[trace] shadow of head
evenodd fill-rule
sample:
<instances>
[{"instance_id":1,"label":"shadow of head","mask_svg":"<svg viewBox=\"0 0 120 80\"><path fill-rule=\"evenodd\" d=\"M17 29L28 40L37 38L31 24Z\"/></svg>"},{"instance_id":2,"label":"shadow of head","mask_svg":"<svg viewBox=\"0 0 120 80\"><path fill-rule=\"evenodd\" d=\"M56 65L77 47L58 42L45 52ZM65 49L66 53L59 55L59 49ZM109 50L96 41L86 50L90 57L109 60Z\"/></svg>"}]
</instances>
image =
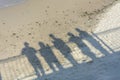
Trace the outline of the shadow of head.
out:
<instances>
[{"instance_id":1,"label":"shadow of head","mask_svg":"<svg viewBox=\"0 0 120 80\"><path fill-rule=\"evenodd\" d=\"M80 33L84 32L86 32L78 28L75 28L76 31Z\"/></svg>"},{"instance_id":2,"label":"shadow of head","mask_svg":"<svg viewBox=\"0 0 120 80\"><path fill-rule=\"evenodd\" d=\"M69 32L66 34L71 37L74 37L74 34Z\"/></svg>"},{"instance_id":3,"label":"shadow of head","mask_svg":"<svg viewBox=\"0 0 120 80\"><path fill-rule=\"evenodd\" d=\"M28 42L24 42L24 46L27 47L29 47L29 43Z\"/></svg>"},{"instance_id":4,"label":"shadow of head","mask_svg":"<svg viewBox=\"0 0 120 80\"><path fill-rule=\"evenodd\" d=\"M89 33L84 30L78 29L80 28L75 28L75 29L79 34L80 35L82 36L80 37L89 37L90 36Z\"/></svg>"},{"instance_id":5,"label":"shadow of head","mask_svg":"<svg viewBox=\"0 0 120 80\"><path fill-rule=\"evenodd\" d=\"M55 35L51 34L49 36L53 39L55 40L56 39Z\"/></svg>"},{"instance_id":6,"label":"shadow of head","mask_svg":"<svg viewBox=\"0 0 120 80\"><path fill-rule=\"evenodd\" d=\"M46 47L44 43L42 42L40 42L38 43L41 48L45 48Z\"/></svg>"}]
</instances>

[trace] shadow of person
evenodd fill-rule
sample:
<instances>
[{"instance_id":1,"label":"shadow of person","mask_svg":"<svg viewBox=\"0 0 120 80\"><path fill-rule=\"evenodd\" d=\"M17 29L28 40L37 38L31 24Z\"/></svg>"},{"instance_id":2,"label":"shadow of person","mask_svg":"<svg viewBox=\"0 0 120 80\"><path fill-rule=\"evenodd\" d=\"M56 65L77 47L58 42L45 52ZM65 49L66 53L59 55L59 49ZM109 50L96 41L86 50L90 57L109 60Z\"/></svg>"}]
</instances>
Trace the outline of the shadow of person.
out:
<instances>
[{"instance_id":1,"label":"shadow of person","mask_svg":"<svg viewBox=\"0 0 120 80\"><path fill-rule=\"evenodd\" d=\"M40 78L40 70L43 76L45 74L43 70L43 68L41 64L41 63L36 55L36 50L28 45L30 44L26 42L24 44L25 47L22 49L22 53L21 54L26 56L28 60L33 67L38 78L39 76Z\"/></svg>"},{"instance_id":2,"label":"shadow of person","mask_svg":"<svg viewBox=\"0 0 120 80\"><path fill-rule=\"evenodd\" d=\"M62 67L62 66L54 54L51 48L47 43L47 45L43 44L45 43L39 42L39 47L40 45L39 53L40 51L41 56L43 56L43 57L46 61L51 69L54 71L56 71L55 66L52 64L55 64L57 68L61 69Z\"/></svg>"},{"instance_id":3,"label":"shadow of person","mask_svg":"<svg viewBox=\"0 0 120 80\"><path fill-rule=\"evenodd\" d=\"M80 36L75 36L75 35L69 32L68 35L70 36L69 41L69 42L73 42L73 43L77 44L78 48L82 51L82 53L90 57L94 60L96 59L96 57L93 52L91 52L90 48L84 43L81 36L79 37Z\"/></svg>"},{"instance_id":4,"label":"shadow of person","mask_svg":"<svg viewBox=\"0 0 120 80\"><path fill-rule=\"evenodd\" d=\"M92 37L94 36L92 36L88 33L85 31L79 30L81 29L76 28L76 31L79 32L79 36L83 36L81 37L84 38L86 40L95 48L105 55L108 55L110 53L106 50L105 50L97 40Z\"/></svg>"},{"instance_id":5,"label":"shadow of person","mask_svg":"<svg viewBox=\"0 0 120 80\"><path fill-rule=\"evenodd\" d=\"M69 60L73 65L76 65L77 63L74 59L72 55L71 54L72 51L71 50L66 44L64 41L59 38L57 38L52 34L48 35L53 39L52 43L53 43L55 48L59 50L65 58Z\"/></svg>"},{"instance_id":6,"label":"shadow of person","mask_svg":"<svg viewBox=\"0 0 120 80\"><path fill-rule=\"evenodd\" d=\"M0 72L0 80L2 80L2 77Z\"/></svg>"}]
</instances>

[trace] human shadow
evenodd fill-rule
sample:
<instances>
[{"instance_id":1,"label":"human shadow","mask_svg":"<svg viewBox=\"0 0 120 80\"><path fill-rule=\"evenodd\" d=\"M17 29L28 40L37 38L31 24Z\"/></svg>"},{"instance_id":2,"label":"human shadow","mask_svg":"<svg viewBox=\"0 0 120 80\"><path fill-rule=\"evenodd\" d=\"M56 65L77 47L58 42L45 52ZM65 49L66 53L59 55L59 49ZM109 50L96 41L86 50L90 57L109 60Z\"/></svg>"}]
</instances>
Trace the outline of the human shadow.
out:
<instances>
[{"instance_id":1,"label":"human shadow","mask_svg":"<svg viewBox=\"0 0 120 80\"><path fill-rule=\"evenodd\" d=\"M77 28L76 27L76 31L79 32L79 36L80 36L84 39L88 41L91 45L102 53L102 54L107 55L109 54L109 52L101 46L101 45L97 40L92 37L94 36L92 36L88 33L85 31L81 30Z\"/></svg>"},{"instance_id":2,"label":"human shadow","mask_svg":"<svg viewBox=\"0 0 120 80\"><path fill-rule=\"evenodd\" d=\"M90 57L94 60L95 58L96 60L96 57L93 52L91 52L90 48L84 43L82 39L84 39L80 36L76 36L73 34L69 32L68 35L70 36L69 41L70 42L72 42L76 44L81 51L81 52Z\"/></svg>"},{"instance_id":3,"label":"human shadow","mask_svg":"<svg viewBox=\"0 0 120 80\"><path fill-rule=\"evenodd\" d=\"M2 77L0 72L0 80L2 80Z\"/></svg>"},{"instance_id":4,"label":"human shadow","mask_svg":"<svg viewBox=\"0 0 120 80\"><path fill-rule=\"evenodd\" d=\"M52 64L55 64L57 68L62 69L62 66L54 54L51 48L48 44L46 46L43 42L39 42L40 49L39 50L39 51L41 55L45 60L48 64L50 68L54 71L56 71L54 65Z\"/></svg>"},{"instance_id":5,"label":"human shadow","mask_svg":"<svg viewBox=\"0 0 120 80\"><path fill-rule=\"evenodd\" d=\"M40 61L36 55L36 51L37 52L34 48L29 46L29 43L25 42L24 45L25 46L22 50L22 53L21 54L26 56L28 60L34 69L35 72L37 76L38 77L42 76L40 74L40 70L43 76L45 73L43 70L43 68Z\"/></svg>"},{"instance_id":6,"label":"human shadow","mask_svg":"<svg viewBox=\"0 0 120 80\"><path fill-rule=\"evenodd\" d=\"M52 34L48 35L51 37L53 41L51 42L53 43L55 48L59 50L63 56L67 59L74 65L78 64L77 63L74 59L72 55L70 53L72 52L70 48L68 47L64 41L59 38L56 37Z\"/></svg>"}]
</instances>

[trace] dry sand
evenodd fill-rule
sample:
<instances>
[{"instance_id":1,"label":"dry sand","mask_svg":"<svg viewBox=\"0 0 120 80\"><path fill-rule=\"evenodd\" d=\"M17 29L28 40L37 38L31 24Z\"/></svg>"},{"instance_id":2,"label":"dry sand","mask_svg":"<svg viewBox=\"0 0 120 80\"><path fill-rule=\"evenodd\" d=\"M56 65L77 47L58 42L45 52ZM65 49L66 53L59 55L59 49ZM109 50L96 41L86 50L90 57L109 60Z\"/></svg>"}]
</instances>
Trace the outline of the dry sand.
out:
<instances>
[{"instance_id":1,"label":"dry sand","mask_svg":"<svg viewBox=\"0 0 120 80\"><path fill-rule=\"evenodd\" d=\"M2 59L18 55L20 55L21 51L21 50L24 46L24 42L28 42L30 45L36 49L40 49L39 48L38 42L40 41L46 44L53 45L51 42L52 41L50 37L49 38L49 34L53 34L57 37L67 42L68 40L67 32L71 32L77 35L75 28L81 28L84 30L91 31L94 22L93 22L97 14L99 14L104 8L108 6L114 2L114 0L27 0L23 3L25 4L17 4L19 5L4 8L0 8L0 56L1 54L0 59Z\"/></svg>"}]
</instances>

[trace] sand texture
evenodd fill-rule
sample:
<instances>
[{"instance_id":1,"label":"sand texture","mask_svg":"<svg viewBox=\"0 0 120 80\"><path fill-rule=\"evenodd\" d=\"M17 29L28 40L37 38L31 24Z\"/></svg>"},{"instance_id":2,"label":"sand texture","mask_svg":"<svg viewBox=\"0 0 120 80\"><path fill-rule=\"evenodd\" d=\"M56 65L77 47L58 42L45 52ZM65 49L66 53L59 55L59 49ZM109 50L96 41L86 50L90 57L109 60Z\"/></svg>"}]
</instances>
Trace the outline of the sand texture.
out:
<instances>
[{"instance_id":1,"label":"sand texture","mask_svg":"<svg viewBox=\"0 0 120 80\"><path fill-rule=\"evenodd\" d=\"M92 28L95 24L95 23L93 19L95 19L97 14L98 14L105 8L110 5L115 1L113 0L26 0L23 4L19 4L15 6L12 6L0 9L0 56L1 54L0 59L3 59L21 54L21 51L24 46L24 42L28 42L30 45L36 49L38 49L40 48L38 44L40 42L42 42L51 46L53 46L52 41L52 40L49 35L52 34L66 42L68 42L69 35L68 37L67 33L70 32L71 32L75 34L75 35L79 35L78 34L75 30L75 28L79 28L87 31L91 31ZM9 1L11 0L7 0Z\"/></svg>"}]
</instances>

